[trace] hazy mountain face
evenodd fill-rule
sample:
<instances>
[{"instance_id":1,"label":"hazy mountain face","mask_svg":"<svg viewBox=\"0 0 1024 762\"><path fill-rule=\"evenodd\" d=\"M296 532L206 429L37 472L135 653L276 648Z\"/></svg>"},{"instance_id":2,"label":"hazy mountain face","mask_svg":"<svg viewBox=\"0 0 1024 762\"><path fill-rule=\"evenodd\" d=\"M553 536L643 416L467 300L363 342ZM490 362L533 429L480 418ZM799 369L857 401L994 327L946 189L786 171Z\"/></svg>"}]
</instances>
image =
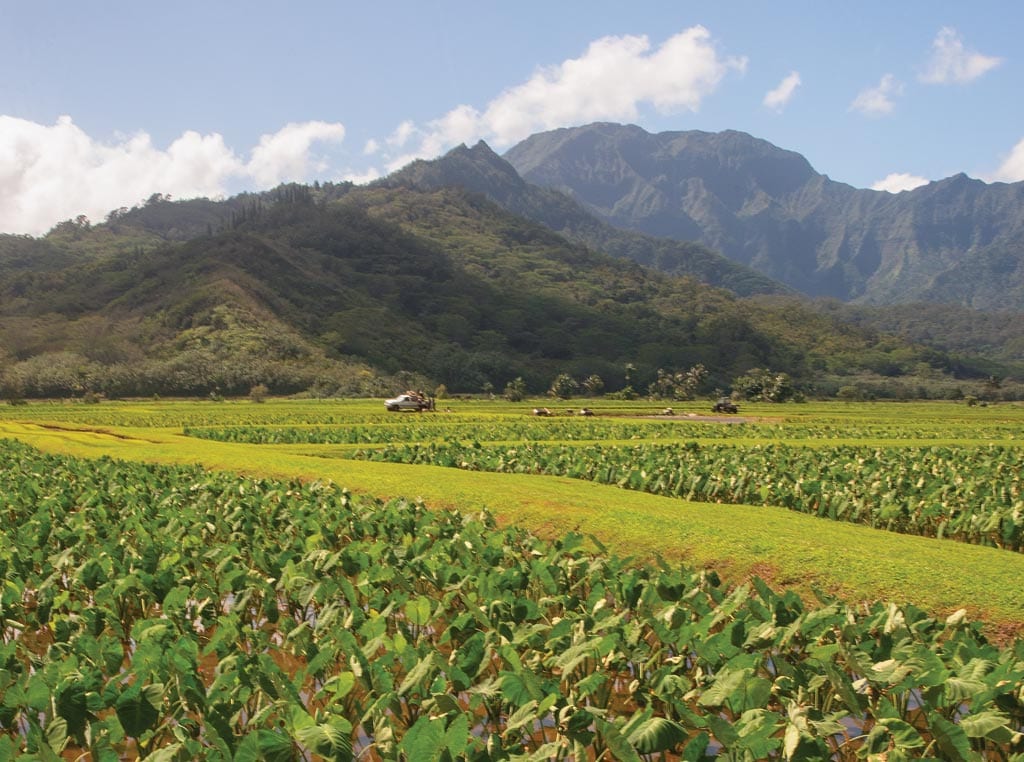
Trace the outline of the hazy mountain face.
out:
<instances>
[{"instance_id":1,"label":"hazy mountain face","mask_svg":"<svg viewBox=\"0 0 1024 762\"><path fill-rule=\"evenodd\" d=\"M740 132L671 132L651 134L635 126L596 124L538 134L513 147L504 157L527 182L559 190L611 224L657 236L696 241L809 295L880 304L927 300L953 302L984 309L1024 309L1024 184L988 184L959 175L899 194L854 188L817 173L802 156Z\"/></svg>"},{"instance_id":2,"label":"hazy mountain face","mask_svg":"<svg viewBox=\"0 0 1024 762\"><path fill-rule=\"evenodd\" d=\"M626 259L670 274L691 276L708 285L725 288L741 296L792 293L789 287L694 241L652 236L615 226L559 190L525 182L510 164L496 154L485 143L481 142L471 148L462 145L433 161L418 161L378 182L378 186L391 188L408 187L425 191L458 188L485 195L511 213L541 224L572 241L621 259Z\"/></svg>"}]
</instances>

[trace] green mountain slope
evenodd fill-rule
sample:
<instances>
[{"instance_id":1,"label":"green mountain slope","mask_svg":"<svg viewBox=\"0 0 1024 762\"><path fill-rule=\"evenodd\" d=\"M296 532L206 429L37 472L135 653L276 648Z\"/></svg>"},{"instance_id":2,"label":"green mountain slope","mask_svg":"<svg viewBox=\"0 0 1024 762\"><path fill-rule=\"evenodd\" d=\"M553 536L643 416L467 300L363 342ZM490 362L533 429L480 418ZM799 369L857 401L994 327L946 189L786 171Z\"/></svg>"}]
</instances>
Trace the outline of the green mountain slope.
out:
<instances>
[{"instance_id":1,"label":"green mountain slope","mask_svg":"<svg viewBox=\"0 0 1024 762\"><path fill-rule=\"evenodd\" d=\"M530 391L544 392L556 374L601 375L609 392L622 388L630 365L633 385L644 391L660 369L677 371L702 363L710 371L703 391L729 387L734 378L756 367L790 374L798 385L821 388L824 376L872 373L882 355L887 378L914 372L923 364L939 375L952 367L944 355L847 324L783 295L764 295L755 303L687 277L672 276L583 246L463 188L420 189L397 183L372 188L287 186L268 193L216 202L172 202L161 198L100 225L61 225L43 239L0 238L0 382L5 396L67 396L92 391L115 395L243 393L260 383L274 391L381 395L414 384L445 384L452 392L498 389L520 376ZM981 372L963 365L962 375Z\"/></svg>"}]
</instances>

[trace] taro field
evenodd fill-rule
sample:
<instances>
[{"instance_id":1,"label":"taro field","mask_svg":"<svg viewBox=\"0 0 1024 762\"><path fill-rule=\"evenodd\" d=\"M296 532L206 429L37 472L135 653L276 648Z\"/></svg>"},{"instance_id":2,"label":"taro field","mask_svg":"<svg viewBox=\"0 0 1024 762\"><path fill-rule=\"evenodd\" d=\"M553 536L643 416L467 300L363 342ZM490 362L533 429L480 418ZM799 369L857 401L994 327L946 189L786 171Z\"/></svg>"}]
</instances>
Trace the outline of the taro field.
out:
<instances>
[{"instance_id":1,"label":"taro field","mask_svg":"<svg viewBox=\"0 0 1024 762\"><path fill-rule=\"evenodd\" d=\"M591 417L561 405L550 417L533 417L530 404L456 400L436 413L385 413L378 401L284 401L39 404L0 409L0 634L0 759L77 760L833 760L1024 760L1024 407L939 404L746 406L739 415L714 420L696 403L663 415L655 403L590 401Z\"/></svg>"}]
</instances>

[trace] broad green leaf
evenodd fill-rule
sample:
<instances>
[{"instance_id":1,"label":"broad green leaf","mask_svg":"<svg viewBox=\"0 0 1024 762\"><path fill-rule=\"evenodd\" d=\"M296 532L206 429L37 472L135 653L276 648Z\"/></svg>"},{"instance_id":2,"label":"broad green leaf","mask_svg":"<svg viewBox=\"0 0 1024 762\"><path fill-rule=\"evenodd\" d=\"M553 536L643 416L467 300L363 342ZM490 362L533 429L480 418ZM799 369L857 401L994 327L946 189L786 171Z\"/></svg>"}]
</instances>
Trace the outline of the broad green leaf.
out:
<instances>
[{"instance_id":1,"label":"broad green leaf","mask_svg":"<svg viewBox=\"0 0 1024 762\"><path fill-rule=\"evenodd\" d=\"M1010 725L1010 719L999 712L991 710L970 714L960 719L960 726L969 738L988 738L999 743L1009 743L1014 732Z\"/></svg>"},{"instance_id":2,"label":"broad green leaf","mask_svg":"<svg viewBox=\"0 0 1024 762\"><path fill-rule=\"evenodd\" d=\"M466 712L458 715L451 722L445 732L445 746L452 759L459 759L463 757L470 743L472 737L469 722L469 718Z\"/></svg>"},{"instance_id":3,"label":"broad green leaf","mask_svg":"<svg viewBox=\"0 0 1024 762\"><path fill-rule=\"evenodd\" d=\"M295 758L295 750L292 742L287 736L265 729L261 729L247 734L237 748L233 762L292 762Z\"/></svg>"},{"instance_id":4,"label":"broad green leaf","mask_svg":"<svg viewBox=\"0 0 1024 762\"><path fill-rule=\"evenodd\" d=\"M412 624L416 626L423 626L429 623L432 611L432 603L429 598L418 596L407 601L404 608L406 619Z\"/></svg>"},{"instance_id":5,"label":"broad green leaf","mask_svg":"<svg viewBox=\"0 0 1024 762\"><path fill-rule=\"evenodd\" d=\"M534 722L536 718L537 706L537 702L532 700L523 705L508 717L503 735L506 739L510 738L516 731L525 726Z\"/></svg>"},{"instance_id":6,"label":"broad green leaf","mask_svg":"<svg viewBox=\"0 0 1024 762\"><path fill-rule=\"evenodd\" d=\"M913 749L923 747L925 742L916 729L908 723L898 718L882 718L878 720L878 725L886 729L891 736L896 747L900 749Z\"/></svg>"},{"instance_id":7,"label":"broad green leaf","mask_svg":"<svg viewBox=\"0 0 1024 762\"><path fill-rule=\"evenodd\" d=\"M353 758L353 752L351 736L353 726L348 721L340 717L332 717L326 721L295 729L295 737L298 742L322 758L336 762L350 762Z\"/></svg>"},{"instance_id":8,"label":"broad green leaf","mask_svg":"<svg viewBox=\"0 0 1024 762\"><path fill-rule=\"evenodd\" d=\"M45 731L45 737L50 749L54 751L62 752L69 739L68 726L67 721L61 717L54 717L47 725Z\"/></svg>"},{"instance_id":9,"label":"broad green leaf","mask_svg":"<svg viewBox=\"0 0 1024 762\"><path fill-rule=\"evenodd\" d=\"M397 692L400 697L404 695L418 686L421 686L424 680L433 672L435 665L435 651L430 651L423 657L418 662L408 673L399 687ZM426 695L427 690L421 690L420 693Z\"/></svg>"},{"instance_id":10,"label":"broad green leaf","mask_svg":"<svg viewBox=\"0 0 1024 762\"><path fill-rule=\"evenodd\" d=\"M930 712L928 716L928 724L937 745L944 759L950 762L970 762L971 756L970 742L966 733L962 727L951 722L935 712Z\"/></svg>"},{"instance_id":11,"label":"broad green leaf","mask_svg":"<svg viewBox=\"0 0 1024 762\"><path fill-rule=\"evenodd\" d=\"M176 762L180 753L184 751L184 747L179 741L162 747L147 755L145 759L149 762Z\"/></svg>"},{"instance_id":12,"label":"broad green leaf","mask_svg":"<svg viewBox=\"0 0 1024 762\"><path fill-rule=\"evenodd\" d=\"M399 750L404 753L408 762L435 762L440 759L446 747L445 726L443 719L432 719L424 714L405 733L398 746Z\"/></svg>"},{"instance_id":13,"label":"broad green leaf","mask_svg":"<svg viewBox=\"0 0 1024 762\"><path fill-rule=\"evenodd\" d=\"M599 734L607 747L612 753L617 762L643 762L640 755L631 743L625 738L614 724L598 717L595 724Z\"/></svg>"},{"instance_id":14,"label":"broad green leaf","mask_svg":"<svg viewBox=\"0 0 1024 762\"><path fill-rule=\"evenodd\" d=\"M681 758L681 762L702 762L705 756L705 753L710 744L710 738L707 733L702 731L695 736L687 744L684 749Z\"/></svg>"},{"instance_id":15,"label":"broad green leaf","mask_svg":"<svg viewBox=\"0 0 1024 762\"><path fill-rule=\"evenodd\" d=\"M156 684L145 686L134 685L125 690L117 700L115 706L118 719L127 734L134 738L140 738L146 731L155 727L160 719L159 707L162 702L163 690L163 685Z\"/></svg>"},{"instance_id":16,"label":"broad green leaf","mask_svg":"<svg viewBox=\"0 0 1024 762\"><path fill-rule=\"evenodd\" d=\"M656 716L647 720L628 735L628 739L638 753L648 755L672 750L688 738L688 732L682 726L663 717Z\"/></svg>"}]
</instances>

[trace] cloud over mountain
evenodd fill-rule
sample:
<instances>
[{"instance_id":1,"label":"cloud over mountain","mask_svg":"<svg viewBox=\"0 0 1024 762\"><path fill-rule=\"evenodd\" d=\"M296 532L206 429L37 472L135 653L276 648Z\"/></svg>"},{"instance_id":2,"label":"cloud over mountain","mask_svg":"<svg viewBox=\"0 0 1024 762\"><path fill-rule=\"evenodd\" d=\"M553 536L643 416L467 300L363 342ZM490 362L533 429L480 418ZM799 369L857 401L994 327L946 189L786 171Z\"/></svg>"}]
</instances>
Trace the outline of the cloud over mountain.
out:
<instances>
[{"instance_id":1,"label":"cloud over mountain","mask_svg":"<svg viewBox=\"0 0 1024 762\"><path fill-rule=\"evenodd\" d=\"M164 149L153 145L150 135L142 131L106 144L77 127L70 116L62 116L51 126L9 116L0 116L0 232L41 234L59 220L83 214L91 218L101 218L112 209L135 204L155 192L181 197L225 195L232 181L253 182L264 188L283 182L309 179L311 172L322 170L325 165L312 154L315 144L341 142L345 133L342 124L321 122L290 123L273 134L263 135L247 161L238 155L217 132L205 135L189 129Z\"/></svg>"},{"instance_id":2,"label":"cloud over mountain","mask_svg":"<svg viewBox=\"0 0 1024 762\"><path fill-rule=\"evenodd\" d=\"M664 114L683 110L696 111L730 71L744 72L747 58L722 56L706 27L696 25L671 37L655 48L646 35L607 36L592 42L580 57L537 70L527 81L502 91L481 110L468 105L459 105L440 117L410 131L410 122L403 123L386 142L390 147L400 146L405 150L385 156L389 168L395 169L416 158L432 157L460 143L484 139L501 149L542 130L599 120L634 121L645 104Z\"/></svg>"}]
</instances>

